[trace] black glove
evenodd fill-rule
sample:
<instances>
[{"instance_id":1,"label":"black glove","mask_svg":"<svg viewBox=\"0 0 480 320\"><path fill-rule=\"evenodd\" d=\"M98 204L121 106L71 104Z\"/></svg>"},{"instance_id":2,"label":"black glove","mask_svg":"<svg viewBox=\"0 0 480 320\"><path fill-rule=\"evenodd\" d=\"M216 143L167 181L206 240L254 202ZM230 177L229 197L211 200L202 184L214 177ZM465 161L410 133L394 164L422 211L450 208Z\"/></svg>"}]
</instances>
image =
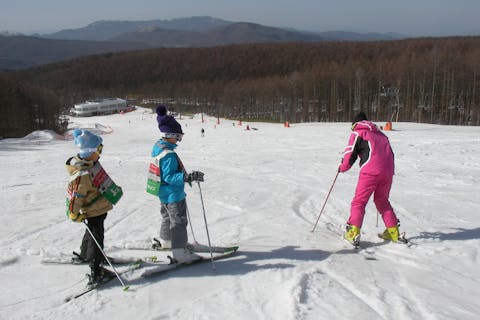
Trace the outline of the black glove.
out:
<instances>
[{"instance_id":1,"label":"black glove","mask_svg":"<svg viewBox=\"0 0 480 320\"><path fill-rule=\"evenodd\" d=\"M185 175L184 180L186 182L190 184L190 186L192 182L195 181L203 182L204 180L204 173L199 171L194 171L190 173Z\"/></svg>"},{"instance_id":2,"label":"black glove","mask_svg":"<svg viewBox=\"0 0 480 320\"><path fill-rule=\"evenodd\" d=\"M189 174L191 177L191 181L196 181L203 182L204 180L204 173L200 171L191 171L193 172Z\"/></svg>"}]
</instances>

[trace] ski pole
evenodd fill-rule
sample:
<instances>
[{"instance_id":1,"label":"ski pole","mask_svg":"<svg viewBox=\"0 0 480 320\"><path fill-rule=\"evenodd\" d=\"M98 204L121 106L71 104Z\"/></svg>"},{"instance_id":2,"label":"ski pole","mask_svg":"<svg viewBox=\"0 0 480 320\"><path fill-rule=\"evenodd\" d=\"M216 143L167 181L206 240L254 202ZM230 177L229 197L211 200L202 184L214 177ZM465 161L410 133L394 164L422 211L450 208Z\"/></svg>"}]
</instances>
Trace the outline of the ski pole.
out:
<instances>
[{"instance_id":1,"label":"ski pole","mask_svg":"<svg viewBox=\"0 0 480 320\"><path fill-rule=\"evenodd\" d=\"M198 244L198 243L195 237L193 229L192 221L190 217L188 206L186 204L186 210L188 219L190 226L191 231L194 242L194 244Z\"/></svg>"},{"instance_id":2,"label":"ski pole","mask_svg":"<svg viewBox=\"0 0 480 320\"><path fill-rule=\"evenodd\" d=\"M339 174L339 171L337 171L337 172L334 179L332 184L327 195L322 207L320 213L317 218L316 222L311 232L314 232L317 225L319 221L320 217L322 214L328 199L336 181Z\"/></svg>"},{"instance_id":3,"label":"ski pole","mask_svg":"<svg viewBox=\"0 0 480 320\"><path fill-rule=\"evenodd\" d=\"M116 276L122 285L123 287L123 291L124 291L128 290L129 286L126 286L119 275L114 267L103 250L100 245L97 241L95 237L85 221L82 222L85 224L86 228L90 235L93 239L97 246L108 263L113 270Z\"/></svg>"},{"instance_id":4,"label":"ski pole","mask_svg":"<svg viewBox=\"0 0 480 320\"><path fill-rule=\"evenodd\" d=\"M212 268L215 272L216 268L214 262L212 248L209 233L208 227L205 210L203 198L201 188L200 183L197 179L197 185L198 183L200 197L202 205L204 221L206 230L209 248L210 252L212 267Z\"/></svg>"}]
</instances>

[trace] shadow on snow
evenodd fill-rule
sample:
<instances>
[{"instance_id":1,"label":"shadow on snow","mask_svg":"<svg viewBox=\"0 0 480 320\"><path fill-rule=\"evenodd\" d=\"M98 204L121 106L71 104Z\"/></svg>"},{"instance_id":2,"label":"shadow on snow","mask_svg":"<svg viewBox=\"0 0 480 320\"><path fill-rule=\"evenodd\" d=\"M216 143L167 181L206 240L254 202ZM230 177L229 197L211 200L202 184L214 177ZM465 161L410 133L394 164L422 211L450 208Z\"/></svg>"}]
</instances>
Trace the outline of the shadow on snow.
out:
<instances>
[{"instance_id":1,"label":"shadow on snow","mask_svg":"<svg viewBox=\"0 0 480 320\"><path fill-rule=\"evenodd\" d=\"M133 279L129 281L129 285L136 285L146 284L163 279L163 278L173 276L181 278L192 277L204 277L222 275L243 275L252 272L263 270L268 270L292 268L297 266L296 261L322 261L333 253L316 249L300 250L295 246L287 246L269 251L244 251L240 250L229 258L215 261L216 271L213 271L210 261L206 261L202 264L189 266L171 270L165 273L150 277L147 279L143 278Z\"/></svg>"}]
</instances>

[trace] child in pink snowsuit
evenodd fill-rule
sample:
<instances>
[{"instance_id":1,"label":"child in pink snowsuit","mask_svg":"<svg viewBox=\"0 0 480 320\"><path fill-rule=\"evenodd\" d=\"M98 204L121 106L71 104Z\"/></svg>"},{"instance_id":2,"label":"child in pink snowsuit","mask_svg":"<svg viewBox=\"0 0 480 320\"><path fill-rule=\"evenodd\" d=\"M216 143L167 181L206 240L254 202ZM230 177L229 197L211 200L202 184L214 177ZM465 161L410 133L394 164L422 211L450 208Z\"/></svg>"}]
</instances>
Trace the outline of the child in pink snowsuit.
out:
<instances>
[{"instance_id":1,"label":"child in pink snowsuit","mask_svg":"<svg viewBox=\"0 0 480 320\"><path fill-rule=\"evenodd\" d=\"M349 170L359 156L360 160L360 170L359 177L354 197L351 203L351 210L348 222L349 226L355 226L358 232L362 226L365 212L366 205L371 195L374 194L374 202L378 211L379 211L388 230L395 228L398 236L398 220L389 201L389 195L392 183L392 179L394 174L394 155L387 136L378 129L375 124L367 120L365 113L361 112L354 118L352 125L352 132L341 163L338 169L341 173ZM398 239L390 239L395 241Z\"/></svg>"}]
</instances>

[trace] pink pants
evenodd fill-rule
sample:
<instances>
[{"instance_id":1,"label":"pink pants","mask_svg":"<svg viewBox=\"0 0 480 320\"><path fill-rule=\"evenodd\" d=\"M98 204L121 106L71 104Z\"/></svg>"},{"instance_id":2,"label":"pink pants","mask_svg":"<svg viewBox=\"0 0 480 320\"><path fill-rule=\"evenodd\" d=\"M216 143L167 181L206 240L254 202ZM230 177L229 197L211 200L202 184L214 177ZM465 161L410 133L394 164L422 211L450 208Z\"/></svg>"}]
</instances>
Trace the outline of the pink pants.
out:
<instances>
[{"instance_id":1,"label":"pink pants","mask_svg":"<svg viewBox=\"0 0 480 320\"><path fill-rule=\"evenodd\" d=\"M379 175L377 176L360 173L354 197L351 203L351 207L350 216L348 222L350 224L361 228L362 226L365 213L365 208L372 193L374 194L374 202L378 211L381 215L386 227L392 227L397 225L398 221L389 201L389 195L392 183L392 175Z\"/></svg>"}]
</instances>

